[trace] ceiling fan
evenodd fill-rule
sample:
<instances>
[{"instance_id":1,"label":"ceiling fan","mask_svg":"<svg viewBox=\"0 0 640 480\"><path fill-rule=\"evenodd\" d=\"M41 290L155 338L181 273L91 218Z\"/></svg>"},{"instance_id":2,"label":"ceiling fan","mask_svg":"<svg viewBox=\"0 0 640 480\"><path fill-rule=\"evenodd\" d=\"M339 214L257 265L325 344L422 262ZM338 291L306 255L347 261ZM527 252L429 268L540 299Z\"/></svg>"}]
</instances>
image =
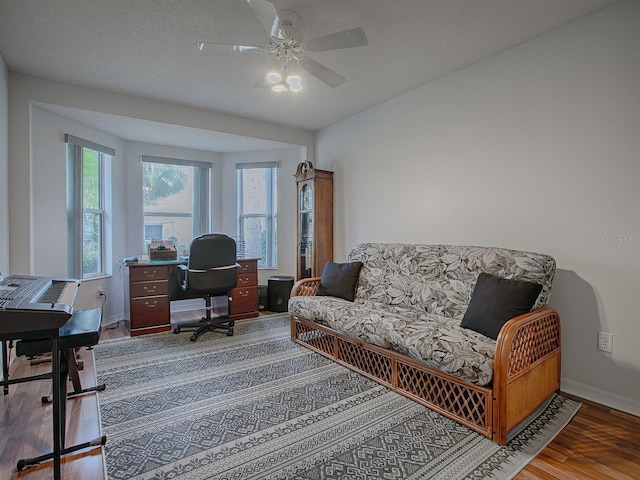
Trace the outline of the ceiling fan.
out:
<instances>
[{"instance_id":1,"label":"ceiling fan","mask_svg":"<svg viewBox=\"0 0 640 480\"><path fill-rule=\"evenodd\" d=\"M201 42L196 45L202 51L210 49L225 52L267 54L273 57L266 74L256 83L255 87L270 87L275 92L300 91L304 87L298 69L302 69L334 88L345 82L345 77L307 56L308 53L327 51L367 45L368 39L362 28L355 28L304 41L303 34L293 27L297 17L294 11L288 10L277 11L273 3L267 0L247 0L248 5L269 36L269 46L241 45Z\"/></svg>"}]
</instances>

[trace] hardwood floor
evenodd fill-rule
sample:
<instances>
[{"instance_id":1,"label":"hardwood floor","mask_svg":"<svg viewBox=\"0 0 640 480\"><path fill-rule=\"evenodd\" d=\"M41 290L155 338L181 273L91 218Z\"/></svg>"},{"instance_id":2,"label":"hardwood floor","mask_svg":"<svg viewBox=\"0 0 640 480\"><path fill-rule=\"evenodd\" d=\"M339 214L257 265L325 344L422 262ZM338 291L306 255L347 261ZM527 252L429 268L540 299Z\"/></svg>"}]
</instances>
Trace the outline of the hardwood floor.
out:
<instances>
[{"instance_id":1,"label":"hardwood floor","mask_svg":"<svg viewBox=\"0 0 640 480\"><path fill-rule=\"evenodd\" d=\"M577 415L547 447L514 478L519 480L582 479L640 479L640 418L591 402L565 395L583 403ZM52 461L20 472L15 471L17 459L37 456L51 451L51 407L40 405L40 396L50 394L51 386L49 381L36 381L10 386L9 396L0 394L0 480L47 480L53 477ZM89 394L82 397L67 401L67 445L90 440L100 435L98 408L95 394ZM62 459L62 477L66 480L107 480L101 446L70 455ZM11 378L47 372L50 366L30 366L25 358L16 358L11 365ZM85 367L80 373L83 386L96 385L92 354L81 352ZM101 339L127 336L126 330L121 322L116 328L104 329ZM199 312L180 314L180 319L185 320L199 317Z\"/></svg>"}]
</instances>

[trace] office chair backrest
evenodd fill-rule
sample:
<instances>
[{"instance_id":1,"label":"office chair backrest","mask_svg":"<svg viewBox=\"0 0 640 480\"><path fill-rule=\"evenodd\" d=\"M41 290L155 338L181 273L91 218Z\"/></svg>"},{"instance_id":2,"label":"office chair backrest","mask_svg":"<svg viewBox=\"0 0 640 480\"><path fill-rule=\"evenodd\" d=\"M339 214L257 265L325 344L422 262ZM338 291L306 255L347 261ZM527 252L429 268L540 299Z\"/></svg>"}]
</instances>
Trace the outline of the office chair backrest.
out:
<instances>
[{"instance_id":1,"label":"office chair backrest","mask_svg":"<svg viewBox=\"0 0 640 480\"><path fill-rule=\"evenodd\" d=\"M193 239L190 247L188 281L188 290L197 293L225 293L236 286L237 278L236 247L236 242L229 236L222 234L205 234Z\"/></svg>"}]
</instances>

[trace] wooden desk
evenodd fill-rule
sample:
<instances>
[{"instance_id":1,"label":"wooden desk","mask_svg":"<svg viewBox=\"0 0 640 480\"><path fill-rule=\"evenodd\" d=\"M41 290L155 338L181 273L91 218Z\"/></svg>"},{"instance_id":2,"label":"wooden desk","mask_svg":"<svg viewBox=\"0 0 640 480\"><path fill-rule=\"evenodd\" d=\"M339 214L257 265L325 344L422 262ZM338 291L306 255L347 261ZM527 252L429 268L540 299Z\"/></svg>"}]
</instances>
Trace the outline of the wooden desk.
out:
<instances>
[{"instance_id":1,"label":"wooden desk","mask_svg":"<svg viewBox=\"0 0 640 480\"><path fill-rule=\"evenodd\" d=\"M180 260L170 260L166 261L154 261L143 263L128 263L129 274L128 291L130 318L128 326L131 336L156 333L170 330L170 301L179 299L202 298L198 295L188 295L178 289L177 275L174 273L176 265L188 263ZM246 258L236 260L239 264L237 286L230 292L229 313L231 319L236 320L257 317L259 313L258 306L258 277L257 258Z\"/></svg>"}]
</instances>

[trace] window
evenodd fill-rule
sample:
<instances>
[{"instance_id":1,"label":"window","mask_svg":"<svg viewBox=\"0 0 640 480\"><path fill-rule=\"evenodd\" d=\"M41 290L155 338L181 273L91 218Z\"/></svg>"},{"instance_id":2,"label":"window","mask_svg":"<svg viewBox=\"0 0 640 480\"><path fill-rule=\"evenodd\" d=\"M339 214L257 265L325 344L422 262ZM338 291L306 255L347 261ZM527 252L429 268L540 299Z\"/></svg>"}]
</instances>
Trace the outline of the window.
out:
<instances>
[{"instance_id":1,"label":"window","mask_svg":"<svg viewBox=\"0 0 640 480\"><path fill-rule=\"evenodd\" d=\"M150 223L145 223L144 228L144 237L145 241L150 241L154 239L163 239L163 223L156 224Z\"/></svg>"},{"instance_id":2,"label":"window","mask_svg":"<svg viewBox=\"0 0 640 480\"><path fill-rule=\"evenodd\" d=\"M238 234L245 243L245 256L260 259L257 265L261 268L277 268L277 163L273 162L236 164L237 173L238 211Z\"/></svg>"},{"instance_id":3,"label":"window","mask_svg":"<svg viewBox=\"0 0 640 480\"><path fill-rule=\"evenodd\" d=\"M203 162L148 156L142 156L143 186L144 239L146 244L153 239L169 239L175 242L179 255L188 255L190 243L193 238L210 230L210 215L209 211L210 197L209 189L211 173L211 165Z\"/></svg>"},{"instance_id":4,"label":"window","mask_svg":"<svg viewBox=\"0 0 640 480\"><path fill-rule=\"evenodd\" d=\"M110 174L111 157L115 154L115 150L66 134L65 139L67 146L67 200L68 222L68 275L74 278L92 278L110 274L107 246L110 242Z\"/></svg>"}]
</instances>

